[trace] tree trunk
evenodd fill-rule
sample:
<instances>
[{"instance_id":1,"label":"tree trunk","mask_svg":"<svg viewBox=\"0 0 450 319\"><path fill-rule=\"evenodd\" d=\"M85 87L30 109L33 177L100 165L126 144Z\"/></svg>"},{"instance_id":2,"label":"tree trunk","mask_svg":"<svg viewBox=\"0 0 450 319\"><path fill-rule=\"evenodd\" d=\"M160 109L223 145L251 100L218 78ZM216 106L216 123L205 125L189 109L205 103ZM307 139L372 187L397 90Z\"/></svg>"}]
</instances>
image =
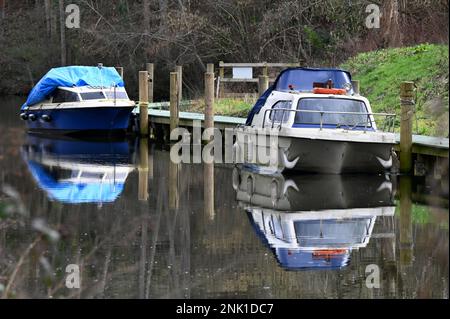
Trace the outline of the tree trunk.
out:
<instances>
[{"instance_id":1,"label":"tree trunk","mask_svg":"<svg viewBox=\"0 0 450 319\"><path fill-rule=\"evenodd\" d=\"M145 43L145 47L144 51L146 52L147 59L148 58L148 53L150 46L149 34L150 32L150 19L149 6L149 2L148 0L144 0L143 3L143 24L144 24L143 28L145 36L146 37L144 43Z\"/></svg>"},{"instance_id":2,"label":"tree trunk","mask_svg":"<svg viewBox=\"0 0 450 319\"><path fill-rule=\"evenodd\" d=\"M6 0L0 0L0 20L1 20L5 19L6 13Z\"/></svg>"},{"instance_id":3,"label":"tree trunk","mask_svg":"<svg viewBox=\"0 0 450 319\"><path fill-rule=\"evenodd\" d=\"M45 15L46 25L46 29L48 37L50 38L52 37L51 30L51 5L50 0L44 0Z\"/></svg>"},{"instance_id":4,"label":"tree trunk","mask_svg":"<svg viewBox=\"0 0 450 319\"><path fill-rule=\"evenodd\" d=\"M59 10L60 30L60 41L61 61L61 65L64 66L66 65L66 49L65 28L65 15L64 4L64 0L59 0Z\"/></svg>"}]
</instances>

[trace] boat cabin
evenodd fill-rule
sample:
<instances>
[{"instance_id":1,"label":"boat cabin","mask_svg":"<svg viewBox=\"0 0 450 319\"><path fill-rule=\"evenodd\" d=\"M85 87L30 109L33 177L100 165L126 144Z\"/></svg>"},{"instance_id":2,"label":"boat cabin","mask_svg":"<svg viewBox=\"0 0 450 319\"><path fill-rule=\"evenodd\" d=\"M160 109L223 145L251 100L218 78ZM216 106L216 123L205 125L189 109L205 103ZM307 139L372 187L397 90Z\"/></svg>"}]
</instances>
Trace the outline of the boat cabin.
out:
<instances>
[{"instance_id":1,"label":"boat cabin","mask_svg":"<svg viewBox=\"0 0 450 319\"><path fill-rule=\"evenodd\" d=\"M58 87L52 94L49 99L49 103L62 103L75 102L97 100L129 100L129 98L124 87L97 87L88 86L84 87Z\"/></svg>"},{"instance_id":2,"label":"boat cabin","mask_svg":"<svg viewBox=\"0 0 450 319\"><path fill-rule=\"evenodd\" d=\"M374 115L388 115L386 114L373 114L369 101L353 91L350 73L337 69L321 69L295 68L282 71L275 82L258 100L248 116L246 125L259 128L271 127L286 128L309 128L332 129L340 128L348 130L377 131Z\"/></svg>"}]
</instances>

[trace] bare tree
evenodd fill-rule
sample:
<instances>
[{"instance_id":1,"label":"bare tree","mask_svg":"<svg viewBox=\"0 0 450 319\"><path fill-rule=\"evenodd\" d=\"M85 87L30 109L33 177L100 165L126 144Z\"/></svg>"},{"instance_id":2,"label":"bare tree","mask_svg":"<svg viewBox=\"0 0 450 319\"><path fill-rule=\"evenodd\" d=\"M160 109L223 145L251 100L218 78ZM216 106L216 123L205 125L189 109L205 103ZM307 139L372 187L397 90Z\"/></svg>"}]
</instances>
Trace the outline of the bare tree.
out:
<instances>
[{"instance_id":1,"label":"bare tree","mask_svg":"<svg viewBox=\"0 0 450 319\"><path fill-rule=\"evenodd\" d=\"M60 31L60 46L61 60L61 64L62 66L66 65L66 59L67 55L66 50L65 26L65 15L64 4L64 0L59 0L59 11Z\"/></svg>"}]
</instances>

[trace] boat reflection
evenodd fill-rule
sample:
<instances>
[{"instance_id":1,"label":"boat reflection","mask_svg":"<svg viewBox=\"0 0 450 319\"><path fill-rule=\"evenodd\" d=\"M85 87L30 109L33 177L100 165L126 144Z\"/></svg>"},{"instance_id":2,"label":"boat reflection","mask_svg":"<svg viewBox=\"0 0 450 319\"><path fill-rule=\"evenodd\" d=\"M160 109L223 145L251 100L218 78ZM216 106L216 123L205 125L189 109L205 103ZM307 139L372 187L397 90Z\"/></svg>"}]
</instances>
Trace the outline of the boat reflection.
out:
<instances>
[{"instance_id":1,"label":"boat reflection","mask_svg":"<svg viewBox=\"0 0 450 319\"><path fill-rule=\"evenodd\" d=\"M267 246L273 251L279 264L289 270L316 269L338 269L348 265L352 251L366 247L371 237L378 216L394 216L395 208L393 201L395 188L394 181L387 175L299 175L295 176L273 175L262 175L250 170L241 169L236 167L233 172L233 184L239 205L245 209L256 233Z\"/></svg>"},{"instance_id":2,"label":"boat reflection","mask_svg":"<svg viewBox=\"0 0 450 319\"><path fill-rule=\"evenodd\" d=\"M88 203L106 203L115 201L123 191L128 174L134 170L133 160L134 152L134 147L132 142L125 139L119 140L83 140L66 137L56 138L28 135L26 142L22 147L22 156L39 188L45 191L49 199L60 202L73 204Z\"/></svg>"}]
</instances>

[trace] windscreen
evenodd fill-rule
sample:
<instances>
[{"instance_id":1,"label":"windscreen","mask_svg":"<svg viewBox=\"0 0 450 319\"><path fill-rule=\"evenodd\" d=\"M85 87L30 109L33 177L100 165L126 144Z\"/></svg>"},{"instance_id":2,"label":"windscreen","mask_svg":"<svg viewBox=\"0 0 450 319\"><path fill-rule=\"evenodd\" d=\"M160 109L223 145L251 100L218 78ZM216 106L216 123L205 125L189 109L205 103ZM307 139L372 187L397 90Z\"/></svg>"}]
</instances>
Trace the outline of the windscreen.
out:
<instances>
[{"instance_id":1,"label":"windscreen","mask_svg":"<svg viewBox=\"0 0 450 319\"><path fill-rule=\"evenodd\" d=\"M307 112L296 112L295 124L321 124L321 116L320 111L329 112L340 112L342 113L323 113L322 118L322 125L351 126L364 126L371 127L370 119L368 122L367 110L364 102L350 99L326 98L304 98L299 100L297 110L304 111ZM344 114L341 112L362 113L363 114Z\"/></svg>"}]
</instances>

